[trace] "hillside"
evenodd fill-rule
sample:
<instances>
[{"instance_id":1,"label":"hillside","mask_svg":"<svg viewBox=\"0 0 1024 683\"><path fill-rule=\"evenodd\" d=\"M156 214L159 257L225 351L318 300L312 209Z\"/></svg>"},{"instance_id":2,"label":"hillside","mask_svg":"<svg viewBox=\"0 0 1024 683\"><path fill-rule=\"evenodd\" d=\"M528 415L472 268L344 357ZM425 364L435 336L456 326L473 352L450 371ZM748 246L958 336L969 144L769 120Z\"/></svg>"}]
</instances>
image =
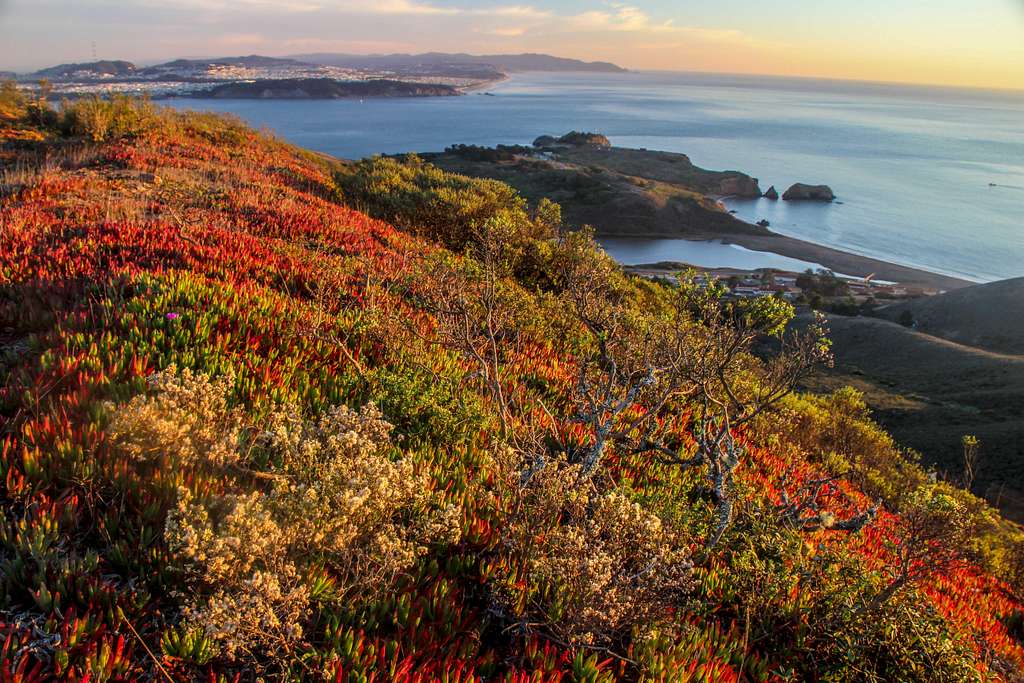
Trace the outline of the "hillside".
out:
<instances>
[{"instance_id":1,"label":"hillside","mask_svg":"<svg viewBox=\"0 0 1024 683\"><path fill-rule=\"evenodd\" d=\"M510 186L380 157L348 166L256 133L233 119L153 108L146 102L82 100L42 115L15 91L3 90L0 113L0 416L0 678L13 681L73 680L590 681L1013 681L1024 668L1021 535L969 494L931 478L902 455L846 394L822 397L790 395L793 381L828 356L821 334L782 336L793 310L772 299L734 307L684 279L676 288L628 277L583 233L563 233L555 204L527 202ZM783 354L754 356L756 339L781 339Z\"/></svg>"},{"instance_id":2,"label":"hillside","mask_svg":"<svg viewBox=\"0 0 1024 683\"><path fill-rule=\"evenodd\" d=\"M711 195L731 194L739 192L759 195L756 180L737 172L714 172L695 167L685 155L589 145L561 145L547 149L514 148L489 153L481 148L454 146L442 154L424 154L424 158L444 169L471 176L496 179L511 185L533 203L544 197L560 203L564 219L571 225L591 225L600 236L660 236L719 237L737 234L768 234L766 230L739 220L724 210Z\"/></svg>"},{"instance_id":3,"label":"hillside","mask_svg":"<svg viewBox=\"0 0 1024 683\"><path fill-rule=\"evenodd\" d=\"M135 64L122 60L105 60L96 62L63 64L37 71L33 77L60 80L75 78L88 78L123 77L134 76L139 72Z\"/></svg>"},{"instance_id":4,"label":"hillside","mask_svg":"<svg viewBox=\"0 0 1024 683\"><path fill-rule=\"evenodd\" d=\"M911 322L918 331L965 345L999 353L1024 356L1024 277L969 287L880 309L879 314L889 320Z\"/></svg>"},{"instance_id":5,"label":"hillside","mask_svg":"<svg viewBox=\"0 0 1024 683\"><path fill-rule=\"evenodd\" d=\"M849 384L864 392L877 420L902 444L923 454L924 462L956 477L963 469L961 438L969 433L981 439L983 463L972 490L1000 506L1014 520L1024 521L1024 357L1008 356L950 342L886 321L871 318L830 316L830 327L836 358L836 369L810 384L818 390L832 390Z\"/></svg>"},{"instance_id":6,"label":"hillside","mask_svg":"<svg viewBox=\"0 0 1024 683\"><path fill-rule=\"evenodd\" d=\"M307 66L309 65L293 59L256 55L229 57L206 59L178 59L149 67L142 72L145 73L150 71L159 72L178 69L183 69L187 70L212 66L229 66L251 68L284 67L294 67Z\"/></svg>"}]
</instances>

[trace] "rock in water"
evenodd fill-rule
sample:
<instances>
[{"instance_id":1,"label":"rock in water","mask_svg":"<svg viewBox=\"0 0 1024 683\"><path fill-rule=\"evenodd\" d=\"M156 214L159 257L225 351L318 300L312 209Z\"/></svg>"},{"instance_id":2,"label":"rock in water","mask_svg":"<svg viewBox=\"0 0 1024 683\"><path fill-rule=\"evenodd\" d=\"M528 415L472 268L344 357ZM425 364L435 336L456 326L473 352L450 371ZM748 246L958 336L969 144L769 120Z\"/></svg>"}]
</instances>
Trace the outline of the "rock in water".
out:
<instances>
[{"instance_id":1,"label":"rock in water","mask_svg":"<svg viewBox=\"0 0 1024 683\"><path fill-rule=\"evenodd\" d=\"M774 185L773 185L763 194L764 198L774 201L779 199L779 195Z\"/></svg>"},{"instance_id":2,"label":"rock in water","mask_svg":"<svg viewBox=\"0 0 1024 683\"><path fill-rule=\"evenodd\" d=\"M810 185L801 183L797 183L793 185L783 194L782 199L787 201L796 200L834 201L835 196L831 188L826 185Z\"/></svg>"},{"instance_id":3,"label":"rock in water","mask_svg":"<svg viewBox=\"0 0 1024 683\"><path fill-rule=\"evenodd\" d=\"M766 219L760 219L756 224L761 227L766 228L770 227L770 223L771 222Z\"/></svg>"},{"instance_id":4,"label":"rock in water","mask_svg":"<svg viewBox=\"0 0 1024 683\"><path fill-rule=\"evenodd\" d=\"M756 178L752 178L743 174L736 174L722 179L719 187L718 194L724 196L746 198L757 198L761 196L761 191Z\"/></svg>"}]
</instances>

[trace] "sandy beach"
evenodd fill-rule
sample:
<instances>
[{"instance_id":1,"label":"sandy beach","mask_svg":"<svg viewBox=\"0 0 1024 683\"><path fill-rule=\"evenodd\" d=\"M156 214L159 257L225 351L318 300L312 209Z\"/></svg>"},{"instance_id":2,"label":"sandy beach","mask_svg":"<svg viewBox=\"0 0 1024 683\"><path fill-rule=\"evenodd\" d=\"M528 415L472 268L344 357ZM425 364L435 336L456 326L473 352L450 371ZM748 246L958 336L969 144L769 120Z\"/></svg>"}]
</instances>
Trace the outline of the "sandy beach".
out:
<instances>
[{"instance_id":1,"label":"sandy beach","mask_svg":"<svg viewBox=\"0 0 1024 683\"><path fill-rule=\"evenodd\" d=\"M716 237L728 244L735 244L754 251L769 252L819 264L833 271L859 277L873 275L875 279L889 281L936 290L951 290L975 284L969 281L888 262L851 253L774 233L764 235L735 235Z\"/></svg>"}]
</instances>

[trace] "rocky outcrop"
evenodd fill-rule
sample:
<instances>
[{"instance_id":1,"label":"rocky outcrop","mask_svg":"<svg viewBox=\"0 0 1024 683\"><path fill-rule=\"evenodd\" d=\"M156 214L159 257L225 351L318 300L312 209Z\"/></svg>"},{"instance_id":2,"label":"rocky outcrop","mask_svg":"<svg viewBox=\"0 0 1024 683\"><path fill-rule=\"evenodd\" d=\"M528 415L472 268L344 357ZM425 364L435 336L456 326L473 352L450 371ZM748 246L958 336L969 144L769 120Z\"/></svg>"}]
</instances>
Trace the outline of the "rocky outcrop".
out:
<instances>
[{"instance_id":1,"label":"rocky outcrop","mask_svg":"<svg viewBox=\"0 0 1024 683\"><path fill-rule=\"evenodd\" d=\"M830 187L826 185L812 185L801 183L795 183L783 194L782 199L788 201L834 201L835 195Z\"/></svg>"},{"instance_id":2,"label":"rocky outcrop","mask_svg":"<svg viewBox=\"0 0 1024 683\"><path fill-rule=\"evenodd\" d=\"M573 131L559 138L560 143L572 146L582 146L607 148L611 147L610 140L605 136L597 133Z\"/></svg>"},{"instance_id":3,"label":"rocky outcrop","mask_svg":"<svg viewBox=\"0 0 1024 683\"><path fill-rule=\"evenodd\" d=\"M722 196L745 198L757 198L761 196L761 191L757 179L741 174L737 174L725 178L721 180L718 194Z\"/></svg>"},{"instance_id":4,"label":"rocky outcrop","mask_svg":"<svg viewBox=\"0 0 1024 683\"><path fill-rule=\"evenodd\" d=\"M607 137L597 133L573 131L558 138L547 135L540 136L533 143L535 147L542 148L565 147L580 147L611 148L611 143Z\"/></svg>"},{"instance_id":5,"label":"rocky outcrop","mask_svg":"<svg viewBox=\"0 0 1024 683\"><path fill-rule=\"evenodd\" d=\"M774 185L773 185L763 194L764 198L774 201L779 200L779 195Z\"/></svg>"}]
</instances>

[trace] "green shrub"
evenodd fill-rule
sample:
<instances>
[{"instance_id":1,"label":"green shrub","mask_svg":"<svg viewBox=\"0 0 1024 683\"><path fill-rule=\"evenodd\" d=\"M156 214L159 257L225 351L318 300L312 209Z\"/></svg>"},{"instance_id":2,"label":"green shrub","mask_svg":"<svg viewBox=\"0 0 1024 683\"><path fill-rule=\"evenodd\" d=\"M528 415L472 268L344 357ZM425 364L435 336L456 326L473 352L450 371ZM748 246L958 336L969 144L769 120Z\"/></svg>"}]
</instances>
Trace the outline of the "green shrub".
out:
<instances>
[{"instance_id":1,"label":"green shrub","mask_svg":"<svg viewBox=\"0 0 1024 683\"><path fill-rule=\"evenodd\" d=\"M536 244L555 237L561 226L560 208L552 202L543 199L531 213L527 202L514 188L500 181L473 178L441 170L415 155L407 155L401 159L380 157L364 160L338 173L338 184L348 201L374 215L403 229L423 236L458 252L464 251L488 224L501 226L512 252L519 255L513 266L525 280L542 272L544 266L537 261L541 248Z\"/></svg>"},{"instance_id":2,"label":"green shrub","mask_svg":"<svg viewBox=\"0 0 1024 683\"><path fill-rule=\"evenodd\" d=\"M160 111L147 99L135 98L123 95L114 95L109 98L94 96L84 98L71 102L65 102L62 108L60 126L63 133L68 136L85 137L97 142L113 139L138 137L152 130L161 123Z\"/></svg>"}]
</instances>

